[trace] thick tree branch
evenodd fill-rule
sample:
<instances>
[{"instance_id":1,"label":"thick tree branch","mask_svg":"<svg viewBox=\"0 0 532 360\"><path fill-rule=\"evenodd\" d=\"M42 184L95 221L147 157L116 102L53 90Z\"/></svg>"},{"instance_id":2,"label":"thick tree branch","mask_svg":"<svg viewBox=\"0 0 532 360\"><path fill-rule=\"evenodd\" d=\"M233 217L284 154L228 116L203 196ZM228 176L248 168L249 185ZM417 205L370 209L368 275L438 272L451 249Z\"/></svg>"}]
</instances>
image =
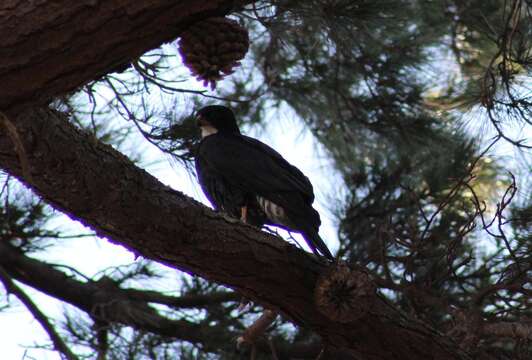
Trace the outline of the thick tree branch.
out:
<instances>
[{"instance_id":1,"label":"thick tree branch","mask_svg":"<svg viewBox=\"0 0 532 360\"><path fill-rule=\"evenodd\" d=\"M180 304L184 307L200 307L204 305L210 305L228 300L233 293L215 293L215 295L174 297L153 296L152 292L146 292L139 290L123 289L113 282L100 281L92 282L82 282L69 277L49 264L30 258L6 243L0 243L0 280L7 278L12 278L59 300L70 304L85 312L94 318L97 323L104 324L115 322L143 331L147 331L161 335L171 339L185 340L195 344L200 344L205 351L218 351L218 348L209 348L209 343L205 339L221 338L218 343L226 344L229 350L234 349L234 340L239 334L229 332L225 329L220 329L225 325L212 326L205 324L196 324L183 320L171 320L161 315L149 306L148 302L152 300L159 303L165 302L173 306ZM293 358L314 359L322 348L317 344L284 344L275 344L279 358L288 360ZM268 355L270 350L267 342L262 339L256 342L257 350ZM5 268L6 275L2 276L1 270Z\"/></svg>"},{"instance_id":2,"label":"thick tree branch","mask_svg":"<svg viewBox=\"0 0 532 360\"><path fill-rule=\"evenodd\" d=\"M53 297L57 297L90 313L90 295L106 288L120 293L120 297L136 302L163 304L178 309L199 308L231 301L238 301L241 297L237 293L229 292L217 292L204 295L200 294L179 296L167 296L155 291L150 291L119 287L113 280L105 277L97 281L80 282L56 269L53 264L48 264L28 257L9 245L0 243L0 265L3 265L13 278ZM83 294L87 296L79 296Z\"/></svg>"},{"instance_id":3,"label":"thick tree branch","mask_svg":"<svg viewBox=\"0 0 532 360\"><path fill-rule=\"evenodd\" d=\"M212 16L219 16L228 13L236 2L231 0L162 0L142 1L120 0L86 0L80 1L58 0L47 2L22 2L14 0L3 0L0 4L0 70L0 110L37 101L44 102L55 96L64 94L111 71L116 67L129 62L149 50L174 39L193 22Z\"/></svg>"},{"instance_id":4,"label":"thick tree branch","mask_svg":"<svg viewBox=\"0 0 532 360\"><path fill-rule=\"evenodd\" d=\"M353 355L362 356L368 359L425 358L438 354L447 358L466 358L451 341L439 333L397 312L377 297L373 299L369 313L355 321L340 323L329 319L317 310L314 300L315 284L326 266L309 255L280 239L234 220L219 215L190 198L161 184L152 176L132 164L129 160L109 146L99 143L70 124L64 114L42 109L33 109L20 114L14 121L27 154L33 181L32 188L51 204L95 230L98 234L124 246L136 253L187 272L193 273L233 288L245 296L285 315L295 323L313 329L334 347L349 348ZM0 165L10 173L24 181L20 162L9 138L3 132L0 138Z\"/></svg>"},{"instance_id":5,"label":"thick tree branch","mask_svg":"<svg viewBox=\"0 0 532 360\"><path fill-rule=\"evenodd\" d=\"M79 358L74 355L56 331L53 325L49 321L45 314L41 312L39 308L35 305L29 296L12 281L10 276L4 268L0 265L0 280L4 285L6 289L6 292L14 294L26 307L40 324L50 337L55 349L65 356L66 359L71 360L76 360Z\"/></svg>"}]
</instances>

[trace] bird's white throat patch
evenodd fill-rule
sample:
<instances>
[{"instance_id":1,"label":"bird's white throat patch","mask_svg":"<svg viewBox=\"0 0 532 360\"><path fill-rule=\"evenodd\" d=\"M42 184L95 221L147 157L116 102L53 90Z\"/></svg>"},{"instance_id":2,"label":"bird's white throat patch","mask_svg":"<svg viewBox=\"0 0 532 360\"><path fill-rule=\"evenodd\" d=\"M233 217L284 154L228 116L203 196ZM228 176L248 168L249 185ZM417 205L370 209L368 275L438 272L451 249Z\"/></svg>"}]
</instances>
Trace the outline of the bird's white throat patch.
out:
<instances>
[{"instance_id":1,"label":"bird's white throat patch","mask_svg":"<svg viewBox=\"0 0 532 360\"><path fill-rule=\"evenodd\" d=\"M205 125L200 127L201 131L201 137L204 138L211 135L215 134L219 131L216 128L210 125Z\"/></svg>"}]
</instances>

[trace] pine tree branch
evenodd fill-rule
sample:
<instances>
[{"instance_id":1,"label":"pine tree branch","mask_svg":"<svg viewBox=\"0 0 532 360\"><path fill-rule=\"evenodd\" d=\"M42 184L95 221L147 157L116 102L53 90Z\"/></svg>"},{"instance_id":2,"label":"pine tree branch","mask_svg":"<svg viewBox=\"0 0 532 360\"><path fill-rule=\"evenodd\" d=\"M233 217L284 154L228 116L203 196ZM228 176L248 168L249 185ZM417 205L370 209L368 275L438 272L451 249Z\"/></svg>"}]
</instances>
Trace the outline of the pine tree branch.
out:
<instances>
[{"instance_id":1,"label":"pine tree branch","mask_svg":"<svg viewBox=\"0 0 532 360\"><path fill-rule=\"evenodd\" d=\"M14 279L63 302L71 304L95 319L98 334L106 331L101 324L114 323L125 325L144 332L148 331L165 337L182 340L201 345L202 349L215 352L220 349L209 347L214 339L221 339L216 344L227 344L228 348L232 348L235 340L239 334L228 331L222 326L209 326L205 324L197 324L182 320L171 320L161 315L149 306L148 302L153 298L158 299L151 294L144 299L140 290L123 289L114 284L107 282L83 282L67 276L63 272L56 269L51 265L35 259L29 258L6 242L0 242L0 270L5 269L5 276ZM290 359L294 358L309 359L315 359L320 349L320 345L312 343L294 344L276 344L276 349L280 359ZM185 308L194 306L211 305L217 301L222 302L227 299L221 295L234 295L231 293L215 293L212 299L208 299L208 295L195 297L191 296L183 296L183 304ZM255 344L259 352L269 355L271 351L270 346L267 341L260 339ZM170 303L174 306L179 303L180 298L174 298ZM198 300L197 304L192 302Z\"/></svg>"},{"instance_id":2,"label":"pine tree branch","mask_svg":"<svg viewBox=\"0 0 532 360\"><path fill-rule=\"evenodd\" d=\"M130 62L152 48L173 40L193 22L212 16L222 16L229 12L235 2L231 0L158 0L148 1L104 0L82 1L57 0L37 3L6 0L0 3L0 49L10 49L3 52L0 64L0 110L5 111L8 107L21 106L36 101L43 103L58 95L62 95L119 67Z\"/></svg>"},{"instance_id":3,"label":"pine tree branch","mask_svg":"<svg viewBox=\"0 0 532 360\"><path fill-rule=\"evenodd\" d=\"M99 235L124 246L135 253L173 267L231 287L244 296L282 314L296 324L315 329L332 347L349 349L354 356L362 354L369 359L390 359L401 354L411 359L426 358L435 352L446 358L467 359L467 355L459 350L451 339L388 306L384 301L376 297L365 300L369 311L366 315L345 323L332 320L317 310L314 295L316 282L327 267L308 254L279 238L232 219L221 216L179 192L165 186L111 147L98 142L70 124L64 114L44 109L29 109L15 118L14 123L25 147L33 180L32 189L49 203L90 227ZM7 136L2 133L0 137L0 166L24 182L23 174L17 154Z\"/></svg>"},{"instance_id":4,"label":"pine tree branch","mask_svg":"<svg viewBox=\"0 0 532 360\"><path fill-rule=\"evenodd\" d=\"M40 310L34 303L29 296L12 281L10 276L4 268L0 265L0 281L4 284L7 293L13 293L26 307L43 328L51 339L55 349L65 356L69 360L77 360L78 358L68 347L56 331L53 325L49 321L46 315L40 311Z\"/></svg>"}]
</instances>

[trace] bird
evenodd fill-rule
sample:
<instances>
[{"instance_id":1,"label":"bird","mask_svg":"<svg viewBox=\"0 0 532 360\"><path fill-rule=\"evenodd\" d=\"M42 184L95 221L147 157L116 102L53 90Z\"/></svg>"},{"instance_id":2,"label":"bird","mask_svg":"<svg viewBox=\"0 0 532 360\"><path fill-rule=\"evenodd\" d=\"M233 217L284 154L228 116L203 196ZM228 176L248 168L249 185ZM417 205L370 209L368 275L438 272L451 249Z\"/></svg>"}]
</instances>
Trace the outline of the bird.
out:
<instances>
[{"instance_id":1,"label":"bird","mask_svg":"<svg viewBox=\"0 0 532 360\"><path fill-rule=\"evenodd\" d=\"M201 139L195 153L195 164L198 181L207 198L216 210L260 228L264 225L273 225L292 232L299 232L315 255L334 262L334 257L318 233L321 222L319 213L311 206L315 198L311 182L299 169L291 164L272 148L264 143L241 133L234 114L230 108L220 105L211 105L202 108L196 112L196 120L201 133Z\"/></svg>"}]
</instances>

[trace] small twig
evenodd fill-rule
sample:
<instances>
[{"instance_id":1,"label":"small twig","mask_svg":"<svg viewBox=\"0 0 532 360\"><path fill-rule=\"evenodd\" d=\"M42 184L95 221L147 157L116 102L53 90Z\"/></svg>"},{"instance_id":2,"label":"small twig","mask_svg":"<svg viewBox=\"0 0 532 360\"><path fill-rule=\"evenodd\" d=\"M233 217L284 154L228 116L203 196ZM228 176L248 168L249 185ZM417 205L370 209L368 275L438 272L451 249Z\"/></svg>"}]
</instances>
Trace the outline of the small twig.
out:
<instances>
[{"instance_id":1,"label":"small twig","mask_svg":"<svg viewBox=\"0 0 532 360\"><path fill-rule=\"evenodd\" d=\"M261 316L250 326L245 330L242 336L238 337L237 342L239 346L244 343L253 344L266 330L275 320L277 317L277 312L270 310L265 310Z\"/></svg>"},{"instance_id":2,"label":"small twig","mask_svg":"<svg viewBox=\"0 0 532 360\"><path fill-rule=\"evenodd\" d=\"M485 287L481 289L474 295L472 299L472 303L476 305L481 305L484 299L491 294L497 293L499 291L504 290L515 291L519 291L522 287L522 285L517 283L499 283L497 284L493 284Z\"/></svg>"},{"instance_id":3,"label":"small twig","mask_svg":"<svg viewBox=\"0 0 532 360\"><path fill-rule=\"evenodd\" d=\"M0 111L0 124L6 129L7 133L13 144L17 153L21 165L22 171L23 176L27 183L33 184L33 180L30 172L30 168L28 159L25 151L24 146L20 138L17 130L13 123L9 119L5 114Z\"/></svg>"},{"instance_id":4,"label":"small twig","mask_svg":"<svg viewBox=\"0 0 532 360\"><path fill-rule=\"evenodd\" d=\"M49 321L45 314L41 312L39 308L35 305L28 295L13 282L10 276L4 268L0 265L0 280L4 285L6 292L14 294L26 307L34 317L41 325L48 334L54 345L54 348L65 356L69 360L78 360L77 356L73 354L55 330L53 326Z\"/></svg>"},{"instance_id":5,"label":"small twig","mask_svg":"<svg viewBox=\"0 0 532 360\"><path fill-rule=\"evenodd\" d=\"M315 360L321 360L323 357L325 353L325 348L322 348L320 352L316 358Z\"/></svg>"},{"instance_id":6,"label":"small twig","mask_svg":"<svg viewBox=\"0 0 532 360\"><path fill-rule=\"evenodd\" d=\"M420 241L424 241L431 228L432 224L437 217L449 204L453 200L455 196L463 185L468 183L474 179L474 175L471 175L471 172L469 172L459 180L451 189L446 196L438 205L436 210L431 216L425 226L420 236ZM477 159L474 163L476 164ZM481 155L480 154L479 159Z\"/></svg>"},{"instance_id":7,"label":"small twig","mask_svg":"<svg viewBox=\"0 0 532 360\"><path fill-rule=\"evenodd\" d=\"M292 242L294 245L300 249L304 249L303 248L301 245L295 238L292 234L292 232L288 231L288 235L287 240ZM276 235L280 236L279 234Z\"/></svg>"},{"instance_id":8,"label":"small twig","mask_svg":"<svg viewBox=\"0 0 532 360\"><path fill-rule=\"evenodd\" d=\"M9 188L9 181L11 176L8 173L7 175L4 182L3 183L2 188L0 191L0 196L1 198L4 194L5 192L6 196L6 209L8 208L7 204L10 202L8 200L9 196L8 192Z\"/></svg>"},{"instance_id":9,"label":"small twig","mask_svg":"<svg viewBox=\"0 0 532 360\"><path fill-rule=\"evenodd\" d=\"M63 268L68 270L76 274L82 278L90 282L91 278L87 276L75 268L64 264L48 263L48 265L56 269L59 268Z\"/></svg>"},{"instance_id":10,"label":"small twig","mask_svg":"<svg viewBox=\"0 0 532 360\"><path fill-rule=\"evenodd\" d=\"M468 170L464 176L460 178L449 192L445 198L439 203L436 210L429 219L424 228L420 237L421 240L424 240L429 231L436 216L440 214L447 206L458 192L462 186L467 186L476 176L472 174L478 162L482 157L486 155L493 146L499 141L501 137L497 135L492 141L476 158L470 165Z\"/></svg>"},{"instance_id":11,"label":"small twig","mask_svg":"<svg viewBox=\"0 0 532 360\"><path fill-rule=\"evenodd\" d=\"M520 268L519 262L515 253L511 247L508 239L502 227L507 223L507 221L503 221L504 217L502 213L506 208L512 201L517 191L516 181L514 176L511 172L510 175L512 177L512 181L510 185L506 190L502 197L500 204L498 206L498 228L500 235L504 242L507 249L514 260L519 270Z\"/></svg>"},{"instance_id":12,"label":"small twig","mask_svg":"<svg viewBox=\"0 0 532 360\"><path fill-rule=\"evenodd\" d=\"M503 227L507 222L503 214L504 211L512 201L517 191L516 182L514 175L510 173L512 179L511 183L505 191L500 201L497 205L497 209L492 219L487 223L484 216L485 208L486 208L485 204L480 202L473 188L469 184L465 184L471 192L473 197L472 201L477 210L477 212L481 219L483 229L491 236L497 239L502 239L508 251L518 267L519 267L519 262L517 256L512 248L508 239L504 231ZM497 227L499 234L494 233L490 228L497 220Z\"/></svg>"},{"instance_id":13,"label":"small twig","mask_svg":"<svg viewBox=\"0 0 532 360\"><path fill-rule=\"evenodd\" d=\"M527 149L532 149L532 145L526 145L523 140L514 140L505 135L503 130L500 126L498 120L494 118L493 114L491 109L488 109L487 113L490 120L498 134L498 138L499 137L503 139L509 143L517 147Z\"/></svg>"},{"instance_id":14,"label":"small twig","mask_svg":"<svg viewBox=\"0 0 532 360\"><path fill-rule=\"evenodd\" d=\"M178 88L164 84L163 82L168 82L167 80L161 79L155 76L150 74L140 65L145 62L132 62L133 67L143 78L147 82L157 86L163 91L165 90L170 93L174 92L189 93L202 96L207 98L224 101L240 103L248 103L255 100L264 94L258 93L254 95L247 99L237 99L212 95L208 95L205 90L194 90L188 89Z\"/></svg>"}]
</instances>

